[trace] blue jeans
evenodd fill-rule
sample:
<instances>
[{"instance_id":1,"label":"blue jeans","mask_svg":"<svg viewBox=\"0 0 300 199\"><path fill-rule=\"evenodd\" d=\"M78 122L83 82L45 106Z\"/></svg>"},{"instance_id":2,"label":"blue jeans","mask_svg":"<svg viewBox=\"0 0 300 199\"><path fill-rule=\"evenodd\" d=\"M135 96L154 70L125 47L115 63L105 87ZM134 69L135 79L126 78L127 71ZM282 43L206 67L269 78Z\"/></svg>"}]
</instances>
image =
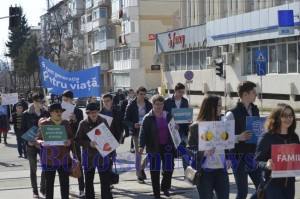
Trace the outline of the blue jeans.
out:
<instances>
[{"instance_id":1,"label":"blue jeans","mask_svg":"<svg viewBox=\"0 0 300 199\"><path fill-rule=\"evenodd\" d=\"M261 181L261 173L260 169L256 168L251 170L251 166L250 166L244 161L240 161L237 167L234 171L234 176L237 188L237 194L236 199L246 199L248 194L248 174L255 186L256 190ZM256 196L256 192L252 194L251 199L253 199L257 198Z\"/></svg>"},{"instance_id":2,"label":"blue jeans","mask_svg":"<svg viewBox=\"0 0 300 199\"><path fill-rule=\"evenodd\" d=\"M289 182L285 188L284 186L270 183L267 188L265 194L265 198L268 199L275 199L273 198L280 199L294 199L295 195L295 183Z\"/></svg>"},{"instance_id":3,"label":"blue jeans","mask_svg":"<svg viewBox=\"0 0 300 199\"><path fill-rule=\"evenodd\" d=\"M202 171L200 179L200 183L197 187L199 199L211 199L213 198L213 194L214 190L218 199L229 199L229 188L230 190L229 183L229 179L227 171L223 169L212 169L210 170L202 169Z\"/></svg>"}]
</instances>

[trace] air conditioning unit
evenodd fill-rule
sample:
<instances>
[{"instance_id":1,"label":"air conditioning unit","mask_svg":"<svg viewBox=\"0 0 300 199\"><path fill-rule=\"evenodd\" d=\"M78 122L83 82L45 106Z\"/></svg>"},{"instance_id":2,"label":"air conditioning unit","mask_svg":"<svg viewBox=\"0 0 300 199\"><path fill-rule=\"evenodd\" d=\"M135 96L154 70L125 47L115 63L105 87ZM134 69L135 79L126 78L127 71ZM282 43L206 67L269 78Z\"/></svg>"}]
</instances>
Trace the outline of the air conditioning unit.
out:
<instances>
[{"instance_id":1,"label":"air conditioning unit","mask_svg":"<svg viewBox=\"0 0 300 199\"><path fill-rule=\"evenodd\" d=\"M206 64L207 66L211 66L213 61L212 57L206 57Z\"/></svg>"},{"instance_id":2,"label":"air conditioning unit","mask_svg":"<svg viewBox=\"0 0 300 199\"><path fill-rule=\"evenodd\" d=\"M219 46L219 53L222 54L228 52L228 45L223 45L225 46Z\"/></svg>"},{"instance_id":3,"label":"air conditioning unit","mask_svg":"<svg viewBox=\"0 0 300 199\"><path fill-rule=\"evenodd\" d=\"M230 44L229 47L229 52L232 53L239 53L240 48L239 50L239 44Z\"/></svg>"},{"instance_id":4,"label":"air conditioning unit","mask_svg":"<svg viewBox=\"0 0 300 199\"><path fill-rule=\"evenodd\" d=\"M229 65L231 65L233 62L233 54L229 53L223 53L221 56L224 64Z\"/></svg>"}]
</instances>

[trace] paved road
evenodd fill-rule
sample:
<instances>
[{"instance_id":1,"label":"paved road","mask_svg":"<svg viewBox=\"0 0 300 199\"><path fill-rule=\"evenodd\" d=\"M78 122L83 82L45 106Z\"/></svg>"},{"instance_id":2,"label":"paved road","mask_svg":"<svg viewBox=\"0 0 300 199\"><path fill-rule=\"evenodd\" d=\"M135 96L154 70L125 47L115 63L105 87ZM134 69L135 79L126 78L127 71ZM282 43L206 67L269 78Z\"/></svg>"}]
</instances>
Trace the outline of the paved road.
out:
<instances>
[{"instance_id":1,"label":"paved road","mask_svg":"<svg viewBox=\"0 0 300 199\"><path fill-rule=\"evenodd\" d=\"M9 132L8 139L8 145L0 144L0 198L21 199L33 198L29 176L29 165L28 160L21 158L17 158L16 140L13 132ZM144 199L153 198L149 171L146 171L148 178L145 185L141 185L136 182L134 167L134 155L129 152L129 148L130 140L126 138L125 143L118 148L118 156L119 162L118 169L120 173L120 183L116 185L113 191L114 198L142 198ZM172 182L171 197L175 199L192 198L197 198L197 192L194 186L192 186L183 181L183 171L181 161L177 159L175 163L176 165ZM78 190L77 180L71 177L70 184L70 192L71 198L77 198ZM236 190L232 173L229 175L230 181L230 198L235 198L236 194ZM95 190L98 197L99 197L100 191L99 178L95 175ZM55 198L60 198L59 183L58 177L56 178L55 189ZM300 178L297 178L296 189L296 198L300 199ZM253 185L250 180L249 187L249 192L251 193L255 191ZM300 132L300 123L298 122L297 132ZM40 179L40 169L39 167L38 176L38 183Z\"/></svg>"}]
</instances>

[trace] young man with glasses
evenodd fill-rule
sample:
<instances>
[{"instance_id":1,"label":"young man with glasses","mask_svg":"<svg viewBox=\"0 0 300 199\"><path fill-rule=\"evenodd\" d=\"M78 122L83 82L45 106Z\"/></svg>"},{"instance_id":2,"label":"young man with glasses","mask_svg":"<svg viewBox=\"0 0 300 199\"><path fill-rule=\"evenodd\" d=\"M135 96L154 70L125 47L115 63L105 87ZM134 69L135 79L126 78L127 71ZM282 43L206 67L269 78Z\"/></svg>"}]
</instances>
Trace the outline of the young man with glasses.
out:
<instances>
[{"instance_id":1,"label":"young man with glasses","mask_svg":"<svg viewBox=\"0 0 300 199\"><path fill-rule=\"evenodd\" d=\"M237 194L236 198L243 199L247 198L248 190L248 175L249 175L257 190L259 184L261 180L261 171L257 167L253 160L256 148L256 144L250 144L245 142L246 140L251 139L252 135L252 131L246 130L246 116L259 116L259 111L256 105L252 104L255 102L257 94L256 93L256 84L250 81L244 81L238 85L237 91L241 101L237 103L236 106L229 110L226 114L224 120L235 120L235 131L236 139L235 148L229 152L234 156L231 159L233 167L233 170L237 188ZM256 192L252 194L251 198L256 198Z\"/></svg>"},{"instance_id":2,"label":"young man with glasses","mask_svg":"<svg viewBox=\"0 0 300 199\"><path fill-rule=\"evenodd\" d=\"M70 124L74 137L75 137L79 124L84 118L83 115L83 111L77 107L76 108L75 106L74 111L70 116L68 120ZM73 92L69 90L67 90L62 93L62 101L67 102L65 103L73 104L74 96ZM79 194L79 198L81 198L85 196L84 189L84 179L83 174L79 179L78 177ZM75 146L78 159L79 160L81 161L81 149L79 144L75 143ZM82 168L81 169L82 171Z\"/></svg>"},{"instance_id":3,"label":"young man with glasses","mask_svg":"<svg viewBox=\"0 0 300 199\"><path fill-rule=\"evenodd\" d=\"M41 118L50 116L49 115L47 109L41 103L44 97L44 96L41 92L37 92L32 95L32 97L33 103L29 105L28 110L24 111L22 115L20 131L22 132L22 134L27 132L30 128L34 126L38 127L38 122ZM37 184L37 174L36 176L37 168L37 156L40 155L40 149L35 146L35 143L26 142L27 146L27 154L29 162L30 168L30 174L31 184L33 191L33 198L39 198L39 196ZM40 190L41 194L45 196L45 176L43 170L41 174Z\"/></svg>"},{"instance_id":4,"label":"young man with glasses","mask_svg":"<svg viewBox=\"0 0 300 199\"><path fill-rule=\"evenodd\" d=\"M135 165L136 169L137 181L142 184L146 182L143 181L146 179L146 175L144 171L146 164L147 161L146 156L143 160L141 165L141 155L138 151L139 147L138 145L138 141L139 137L141 124L144 117L152 108L152 104L146 99L145 98L147 92L146 88L141 86L136 92L137 95L135 99L132 100L126 108L124 121L127 126L128 126L133 139L135 150L136 160Z\"/></svg>"},{"instance_id":5,"label":"young man with glasses","mask_svg":"<svg viewBox=\"0 0 300 199\"><path fill-rule=\"evenodd\" d=\"M174 89L174 93L172 97L168 98L164 103L164 110L168 112L170 114L172 114L172 109L175 108L189 108L188 100L187 99L183 97L185 93L185 86L181 83L177 83ZM180 136L182 140L181 147L186 147L187 138L189 129L189 124L187 123L183 124L179 124L179 130ZM184 170L186 169L189 164L189 156L186 154L182 153L182 161L183 166ZM177 153L181 153L182 152L179 152Z\"/></svg>"}]
</instances>

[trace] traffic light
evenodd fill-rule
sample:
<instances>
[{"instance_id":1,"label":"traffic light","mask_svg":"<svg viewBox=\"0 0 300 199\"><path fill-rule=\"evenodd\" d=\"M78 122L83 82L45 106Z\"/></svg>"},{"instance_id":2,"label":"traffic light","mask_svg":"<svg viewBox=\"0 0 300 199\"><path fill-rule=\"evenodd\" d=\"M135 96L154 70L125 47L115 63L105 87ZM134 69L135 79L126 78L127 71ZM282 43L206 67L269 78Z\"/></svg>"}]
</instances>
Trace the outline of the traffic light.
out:
<instances>
[{"instance_id":1,"label":"traffic light","mask_svg":"<svg viewBox=\"0 0 300 199\"><path fill-rule=\"evenodd\" d=\"M13 6L9 7L9 29L10 29L14 28L19 27L21 20L21 8L19 7L11 7Z\"/></svg>"},{"instance_id":2,"label":"traffic light","mask_svg":"<svg viewBox=\"0 0 300 199\"><path fill-rule=\"evenodd\" d=\"M220 76L221 78L223 75L223 62L219 62L221 63L216 63L216 75Z\"/></svg>"}]
</instances>

